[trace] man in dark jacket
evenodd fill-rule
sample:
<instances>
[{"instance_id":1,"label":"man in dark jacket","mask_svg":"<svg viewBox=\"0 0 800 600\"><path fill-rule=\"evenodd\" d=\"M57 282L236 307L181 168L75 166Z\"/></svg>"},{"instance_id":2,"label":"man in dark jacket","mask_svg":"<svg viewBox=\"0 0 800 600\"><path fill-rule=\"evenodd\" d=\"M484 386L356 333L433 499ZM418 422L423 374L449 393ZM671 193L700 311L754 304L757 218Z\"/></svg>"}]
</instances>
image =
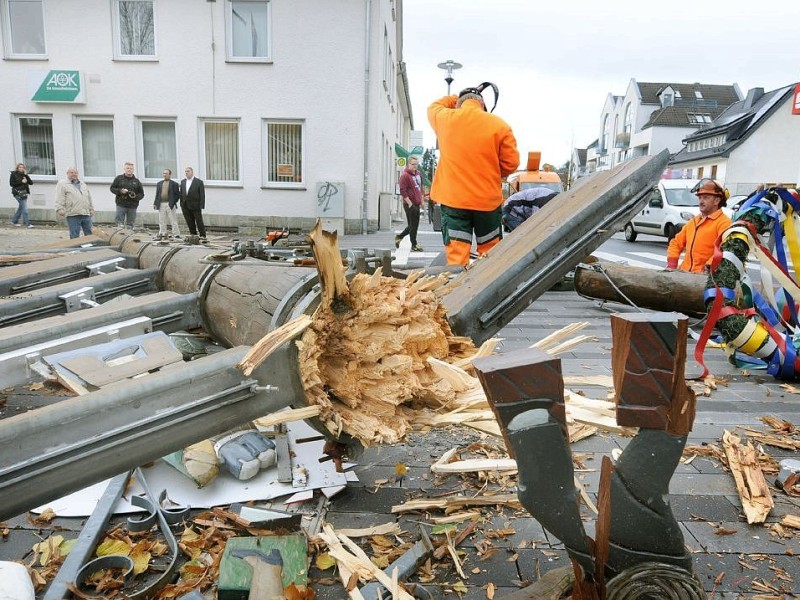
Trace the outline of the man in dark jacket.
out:
<instances>
[{"instance_id":1,"label":"man in dark jacket","mask_svg":"<svg viewBox=\"0 0 800 600\"><path fill-rule=\"evenodd\" d=\"M167 238L167 228L168 220L172 228L172 237L181 238L177 218L177 205L180 198L180 189L178 183L170 179L172 171L166 167L163 171L163 180L158 182L156 186L154 205L155 210L159 211L159 238Z\"/></svg>"},{"instance_id":2,"label":"man in dark jacket","mask_svg":"<svg viewBox=\"0 0 800 600\"><path fill-rule=\"evenodd\" d=\"M142 184L134 174L134 164L131 162L124 162L123 174L116 176L110 187L111 192L115 195L116 212L115 217L115 222L118 227L127 227L133 230L139 201L145 196Z\"/></svg>"},{"instance_id":3,"label":"man in dark jacket","mask_svg":"<svg viewBox=\"0 0 800 600\"><path fill-rule=\"evenodd\" d=\"M202 211L205 205L205 194L203 181L195 177L191 166L185 169L185 178L181 181L180 188L181 209L190 231L191 235L198 235L198 230L202 242L206 242L206 231L202 215Z\"/></svg>"}]
</instances>

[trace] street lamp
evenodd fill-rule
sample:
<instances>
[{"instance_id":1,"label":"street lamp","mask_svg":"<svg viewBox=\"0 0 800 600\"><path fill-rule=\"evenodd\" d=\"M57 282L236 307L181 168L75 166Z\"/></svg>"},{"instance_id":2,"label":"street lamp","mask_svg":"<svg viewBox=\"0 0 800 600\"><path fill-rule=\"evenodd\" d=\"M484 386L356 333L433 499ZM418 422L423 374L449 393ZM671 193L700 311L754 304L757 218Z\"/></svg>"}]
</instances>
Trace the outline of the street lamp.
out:
<instances>
[{"instance_id":1,"label":"street lamp","mask_svg":"<svg viewBox=\"0 0 800 600\"><path fill-rule=\"evenodd\" d=\"M447 82L447 94L450 95L450 86L453 80L453 71L462 68L462 64L452 61L454 60L448 60L438 64L438 68L442 69L446 71L445 81Z\"/></svg>"}]
</instances>

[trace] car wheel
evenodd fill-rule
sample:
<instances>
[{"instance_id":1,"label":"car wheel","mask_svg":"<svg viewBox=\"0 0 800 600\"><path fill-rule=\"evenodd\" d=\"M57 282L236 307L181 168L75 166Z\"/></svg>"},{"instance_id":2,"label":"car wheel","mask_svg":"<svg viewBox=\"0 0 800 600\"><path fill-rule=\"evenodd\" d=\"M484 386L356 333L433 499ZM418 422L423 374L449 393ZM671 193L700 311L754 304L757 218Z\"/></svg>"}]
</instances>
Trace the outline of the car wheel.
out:
<instances>
[{"instance_id":1,"label":"car wheel","mask_svg":"<svg viewBox=\"0 0 800 600\"><path fill-rule=\"evenodd\" d=\"M677 234L679 230L674 224L668 223L665 227L665 235L670 242Z\"/></svg>"},{"instance_id":2,"label":"car wheel","mask_svg":"<svg viewBox=\"0 0 800 600\"><path fill-rule=\"evenodd\" d=\"M624 234L626 241L630 242L634 242L637 237L637 233L634 229L632 223L628 222L625 226L624 230Z\"/></svg>"}]
</instances>

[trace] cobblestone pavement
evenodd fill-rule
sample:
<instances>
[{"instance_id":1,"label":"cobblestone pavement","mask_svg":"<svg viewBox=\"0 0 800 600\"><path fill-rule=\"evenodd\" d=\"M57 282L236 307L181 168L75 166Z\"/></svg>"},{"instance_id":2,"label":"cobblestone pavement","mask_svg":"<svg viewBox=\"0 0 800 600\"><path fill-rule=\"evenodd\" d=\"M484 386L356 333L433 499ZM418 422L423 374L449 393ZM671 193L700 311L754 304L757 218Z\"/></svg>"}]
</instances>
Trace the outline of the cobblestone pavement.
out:
<instances>
[{"instance_id":1,"label":"cobblestone pavement","mask_svg":"<svg viewBox=\"0 0 800 600\"><path fill-rule=\"evenodd\" d=\"M800 540L790 529L782 538L776 525L785 514L800 515L800 502L772 486L775 507L764 525L749 526L745 520L732 476L714 459L701 456L679 466L670 484L670 501L694 560L695 569L710 598L772 598L800 597ZM320 502L309 509L337 527L364 527L396 520L412 540L421 525L431 531L429 516L442 516L437 512L396 516L391 508L413 498L439 496L453 492L476 493L484 483L471 476L433 476L429 466L447 450L475 442L494 443L491 439L467 428L457 427L412 434L404 444L367 448L358 460L358 481L328 502ZM465 579L458 576L451 561L441 561L432 567L432 580L425 583L433 598L488 599L490 583L497 588L494 597L499 599L548 570L568 564L563 546L524 511L484 507L477 528L459 546ZM718 379L717 388L698 398L697 415L688 445L719 444L724 429L741 432L743 427L766 430L759 418L768 414L800 424L800 389L780 384L766 374L744 373L729 364L720 350L709 350L707 364ZM596 341L583 344L561 357L563 375L611 375L611 338L609 317L612 312L634 310L581 298L572 291L552 291L544 294L500 332L503 352L523 348L573 322L585 321L590 324L582 332L596 337ZM596 505L601 457L625 446L629 439L615 435L598 434L573 444L573 453L579 454L585 467L578 478ZM20 517L11 521L12 533L0 543L0 560L19 559L46 533ZM26 247L30 239L56 241L67 232L42 228L24 231L0 227L0 248ZM310 577L320 599L344 599L347 593L330 572L311 567ZM394 231L362 236L344 236L342 247L392 248ZM427 250L425 258L408 254L408 266L426 262L442 248L440 236L425 223L418 242ZM777 460L798 455L794 452L765 445L762 449ZM606 398L605 388L588 387L577 390L596 398ZM698 372L690 342L686 375ZM583 507L588 534L593 535L593 514ZM401 481L394 475L398 462L409 469ZM77 533L81 523L59 523ZM490 488L510 481L496 477Z\"/></svg>"}]
</instances>

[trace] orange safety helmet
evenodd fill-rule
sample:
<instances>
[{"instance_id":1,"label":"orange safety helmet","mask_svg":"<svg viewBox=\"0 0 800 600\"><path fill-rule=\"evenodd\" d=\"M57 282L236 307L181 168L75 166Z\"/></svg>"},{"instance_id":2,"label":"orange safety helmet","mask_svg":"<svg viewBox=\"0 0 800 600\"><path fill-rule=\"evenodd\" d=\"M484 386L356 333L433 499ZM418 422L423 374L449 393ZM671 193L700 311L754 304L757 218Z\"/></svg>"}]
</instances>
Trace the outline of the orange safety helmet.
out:
<instances>
[{"instance_id":1,"label":"orange safety helmet","mask_svg":"<svg viewBox=\"0 0 800 600\"><path fill-rule=\"evenodd\" d=\"M692 188L691 192L697 195L704 194L709 194L717 196L721 198L720 207L725 207L727 200L730 196L729 191L714 180L709 178L703 178Z\"/></svg>"}]
</instances>

